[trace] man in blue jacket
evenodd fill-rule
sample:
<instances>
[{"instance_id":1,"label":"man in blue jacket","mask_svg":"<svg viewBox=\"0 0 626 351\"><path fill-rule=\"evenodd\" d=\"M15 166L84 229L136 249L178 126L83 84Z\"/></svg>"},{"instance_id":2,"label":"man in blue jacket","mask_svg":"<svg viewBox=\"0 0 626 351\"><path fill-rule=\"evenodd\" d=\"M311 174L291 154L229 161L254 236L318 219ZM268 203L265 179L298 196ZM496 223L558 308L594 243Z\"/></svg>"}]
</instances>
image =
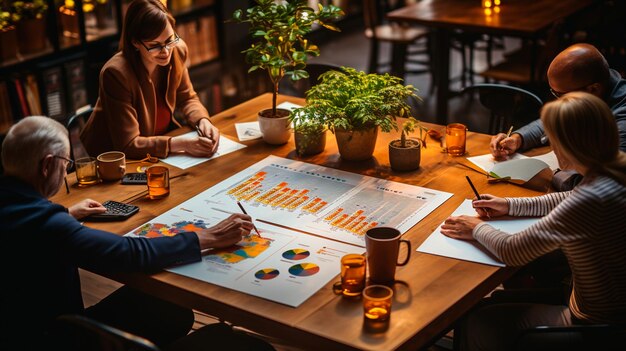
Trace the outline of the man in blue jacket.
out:
<instances>
[{"instance_id":1,"label":"man in blue jacket","mask_svg":"<svg viewBox=\"0 0 626 351\"><path fill-rule=\"evenodd\" d=\"M192 311L125 287L121 288L90 308L84 309L81 293L78 267L99 272L155 272L167 267L201 260L201 250L228 247L240 241L253 227L249 215L234 214L213 227L195 232L182 233L175 236L149 239L125 237L83 226L75 219L106 210L94 200L86 200L68 209L47 200L61 188L70 162L68 132L61 124L47 117L28 117L15 124L9 131L2 145L2 162L5 172L0 178L0 238L2 242L1 265L4 269L1 302L0 349L48 349L54 322L59 315L71 313L83 314L123 330L145 337L161 346L167 345L188 333L194 321Z\"/></svg>"},{"instance_id":2,"label":"man in blue jacket","mask_svg":"<svg viewBox=\"0 0 626 351\"><path fill-rule=\"evenodd\" d=\"M618 127L620 139L620 149L626 152L626 82L617 71L610 69L606 60L603 56L594 46L587 44L574 44L557 55L550 64L547 74L551 92L557 98L569 92L576 91L584 91L597 96L605 101L614 114ZM543 127L539 119L513 132L508 139L505 134L501 133L493 137L490 145L493 156L499 157L511 154L517 151L522 151L539 146L544 145L548 142L544 135Z\"/></svg>"}]
</instances>

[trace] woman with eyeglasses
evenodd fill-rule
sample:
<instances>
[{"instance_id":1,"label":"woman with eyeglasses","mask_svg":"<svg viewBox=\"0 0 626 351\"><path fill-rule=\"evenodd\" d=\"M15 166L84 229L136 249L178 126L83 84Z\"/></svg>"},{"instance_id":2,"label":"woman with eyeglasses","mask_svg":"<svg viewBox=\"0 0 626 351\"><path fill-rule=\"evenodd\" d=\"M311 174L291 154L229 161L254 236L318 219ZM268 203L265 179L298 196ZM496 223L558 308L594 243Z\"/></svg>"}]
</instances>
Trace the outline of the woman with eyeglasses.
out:
<instances>
[{"instance_id":1,"label":"woman with eyeglasses","mask_svg":"<svg viewBox=\"0 0 626 351\"><path fill-rule=\"evenodd\" d=\"M99 86L99 96L93 112L81 134L81 139L89 154L94 155L113 150L123 151L128 158L144 158L147 154L165 159L170 153L186 153L193 156L205 157L216 153L220 135L218 130L209 121L209 113L201 103L191 83L186 63L188 52L187 46L175 31L175 20L160 0L134 0L128 7L125 17L119 46L120 51L105 64L100 73ZM175 109L180 110L190 126L199 128L198 136L191 137L175 136L165 136L166 132L181 126L172 115Z\"/></svg>"}]
</instances>

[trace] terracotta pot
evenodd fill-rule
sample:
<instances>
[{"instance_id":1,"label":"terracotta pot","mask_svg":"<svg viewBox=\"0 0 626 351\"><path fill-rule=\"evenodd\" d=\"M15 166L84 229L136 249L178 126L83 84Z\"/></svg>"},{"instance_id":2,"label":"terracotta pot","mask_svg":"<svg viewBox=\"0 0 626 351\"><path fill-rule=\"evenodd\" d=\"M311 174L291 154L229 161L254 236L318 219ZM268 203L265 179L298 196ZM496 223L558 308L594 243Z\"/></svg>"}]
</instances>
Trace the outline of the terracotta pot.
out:
<instances>
[{"instance_id":1,"label":"terracotta pot","mask_svg":"<svg viewBox=\"0 0 626 351\"><path fill-rule=\"evenodd\" d=\"M71 9L62 6L59 8L60 22L61 26L64 36L77 39L80 37L79 28L78 18L75 10Z\"/></svg>"},{"instance_id":2,"label":"terracotta pot","mask_svg":"<svg viewBox=\"0 0 626 351\"><path fill-rule=\"evenodd\" d=\"M18 40L19 49L22 54L34 53L42 51L46 48L48 39L47 36L45 17L40 19L28 19L19 21L17 24L18 37L22 40Z\"/></svg>"},{"instance_id":3,"label":"terracotta pot","mask_svg":"<svg viewBox=\"0 0 626 351\"><path fill-rule=\"evenodd\" d=\"M300 156L313 155L321 153L325 149L326 141L326 130L318 133L303 133L296 130L294 133L295 144L296 146L296 151Z\"/></svg>"},{"instance_id":4,"label":"terracotta pot","mask_svg":"<svg viewBox=\"0 0 626 351\"><path fill-rule=\"evenodd\" d=\"M11 26L4 29L0 30L0 62L16 58L17 56L17 50L18 46L17 41L17 32L15 26Z\"/></svg>"},{"instance_id":5,"label":"terracotta pot","mask_svg":"<svg viewBox=\"0 0 626 351\"><path fill-rule=\"evenodd\" d=\"M373 127L369 129L354 131L348 131L339 129L335 129L335 134L340 154L343 159L353 161L357 161L366 160L372 157L376 142L378 131L378 127Z\"/></svg>"},{"instance_id":6,"label":"terracotta pot","mask_svg":"<svg viewBox=\"0 0 626 351\"><path fill-rule=\"evenodd\" d=\"M263 136L263 140L269 144L276 145L281 145L287 143L291 135L291 125L289 118L290 111L285 109L276 109L277 116L271 116L272 112L272 109L266 109L259 112L258 117L260 130Z\"/></svg>"},{"instance_id":7,"label":"terracotta pot","mask_svg":"<svg viewBox=\"0 0 626 351\"><path fill-rule=\"evenodd\" d=\"M401 141L398 139L389 143L389 159L391 168L395 171L411 171L419 168L421 157L421 145L419 141L408 139L406 141L406 147L401 147Z\"/></svg>"}]
</instances>

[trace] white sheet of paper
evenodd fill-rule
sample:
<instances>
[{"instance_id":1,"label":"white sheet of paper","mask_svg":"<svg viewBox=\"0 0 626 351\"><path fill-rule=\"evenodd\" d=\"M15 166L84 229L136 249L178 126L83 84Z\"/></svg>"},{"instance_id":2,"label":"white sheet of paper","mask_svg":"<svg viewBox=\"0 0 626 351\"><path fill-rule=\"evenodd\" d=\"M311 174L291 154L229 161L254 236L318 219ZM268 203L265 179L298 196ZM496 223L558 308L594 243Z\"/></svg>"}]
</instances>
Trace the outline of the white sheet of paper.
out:
<instances>
[{"instance_id":1,"label":"white sheet of paper","mask_svg":"<svg viewBox=\"0 0 626 351\"><path fill-rule=\"evenodd\" d=\"M218 149L214 155L208 158L204 157L196 157L185 154L175 154L171 155L166 158L161 160L163 162L182 169L186 169L193 166L224 155L246 147L247 146L233 141L222 135L220 138ZM182 135L185 137L191 137L197 135L195 131Z\"/></svg>"},{"instance_id":2,"label":"white sheet of paper","mask_svg":"<svg viewBox=\"0 0 626 351\"><path fill-rule=\"evenodd\" d=\"M244 141L257 139L262 137L262 133L261 133L258 121L255 122L235 123L235 126L238 138L240 141Z\"/></svg>"},{"instance_id":3,"label":"white sheet of paper","mask_svg":"<svg viewBox=\"0 0 626 351\"><path fill-rule=\"evenodd\" d=\"M548 164L551 170L555 170L560 167L559 166L558 160L554 151L551 151L545 154L532 157L532 158L540 160Z\"/></svg>"},{"instance_id":4,"label":"white sheet of paper","mask_svg":"<svg viewBox=\"0 0 626 351\"><path fill-rule=\"evenodd\" d=\"M518 179L527 182L542 170L550 166L543 161L533 158L525 158L521 159L517 159L495 164L491 171L496 175L502 178L509 177L512 179Z\"/></svg>"},{"instance_id":5,"label":"white sheet of paper","mask_svg":"<svg viewBox=\"0 0 626 351\"><path fill-rule=\"evenodd\" d=\"M277 105L277 108L281 108L290 110L291 111L296 108L299 108L303 106L296 104L287 101Z\"/></svg>"},{"instance_id":6,"label":"white sheet of paper","mask_svg":"<svg viewBox=\"0 0 626 351\"><path fill-rule=\"evenodd\" d=\"M511 155L505 160L497 160L490 154L481 155L472 157L468 157L467 160L473 163L487 173L489 173L497 163L505 162L506 161L518 159L527 158L527 156L518 153L514 153L516 154Z\"/></svg>"},{"instance_id":7,"label":"white sheet of paper","mask_svg":"<svg viewBox=\"0 0 626 351\"><path fill-rule=\"evenodd\" d=\"M478 242L454 239L446 236L440 233L441 224L415 251L431 254L453 258L496 266L504 267L505 265ZM498 229L508 233L517 233L529 227L533 224L539 221L540 218L509 218L505 219L491 220L487 223ZM469 215L476 215L476 211L472 207L472 200L465 200L450 216Z\"/></svg>"}]
</instances>

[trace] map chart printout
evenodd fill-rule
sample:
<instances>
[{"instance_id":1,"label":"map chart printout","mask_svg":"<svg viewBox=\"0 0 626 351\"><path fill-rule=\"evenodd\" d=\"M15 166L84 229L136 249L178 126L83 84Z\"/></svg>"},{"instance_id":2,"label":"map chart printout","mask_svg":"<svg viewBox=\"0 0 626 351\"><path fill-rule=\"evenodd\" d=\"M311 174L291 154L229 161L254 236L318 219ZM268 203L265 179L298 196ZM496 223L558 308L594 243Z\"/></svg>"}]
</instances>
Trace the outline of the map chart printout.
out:
<instances>
[{"instance_id":1,"label":"map chart printout","mask_svg":"<svg viewBox=\"0 0 626 351\"><path fill-rule=\"evenodd\" d=\"M189 206L195 208L209 207L228 212L239 212L237 201L242 203L249 215L257 219L339 241L361 246L365 246L364 235L367 230L376 226L390 226L405 232L448 199L453 194L356 174L292 160L271 156L236 174L189 200Z\"/></svg>"},{"instance_id":2,"label":"map chart printout","mask_svg":"<svg viewBox=\"0 0 626 351\"><path fill-rule=\"evenodd\" d=\"M202 261L177 267L167 268L168 271L242 292L294 307L298 306L340 273L340 260L343 255L350 253L362 254L365 249L268 225L257 223L257 227L263 236L252 234L231 248L210 250L203 255ZM171 236L187 231L192 231L212 226L227 217L227 213L207 209L190 210L182 204L132 231L126 236L151 237Z\"/></svg>"}]
</instances>

